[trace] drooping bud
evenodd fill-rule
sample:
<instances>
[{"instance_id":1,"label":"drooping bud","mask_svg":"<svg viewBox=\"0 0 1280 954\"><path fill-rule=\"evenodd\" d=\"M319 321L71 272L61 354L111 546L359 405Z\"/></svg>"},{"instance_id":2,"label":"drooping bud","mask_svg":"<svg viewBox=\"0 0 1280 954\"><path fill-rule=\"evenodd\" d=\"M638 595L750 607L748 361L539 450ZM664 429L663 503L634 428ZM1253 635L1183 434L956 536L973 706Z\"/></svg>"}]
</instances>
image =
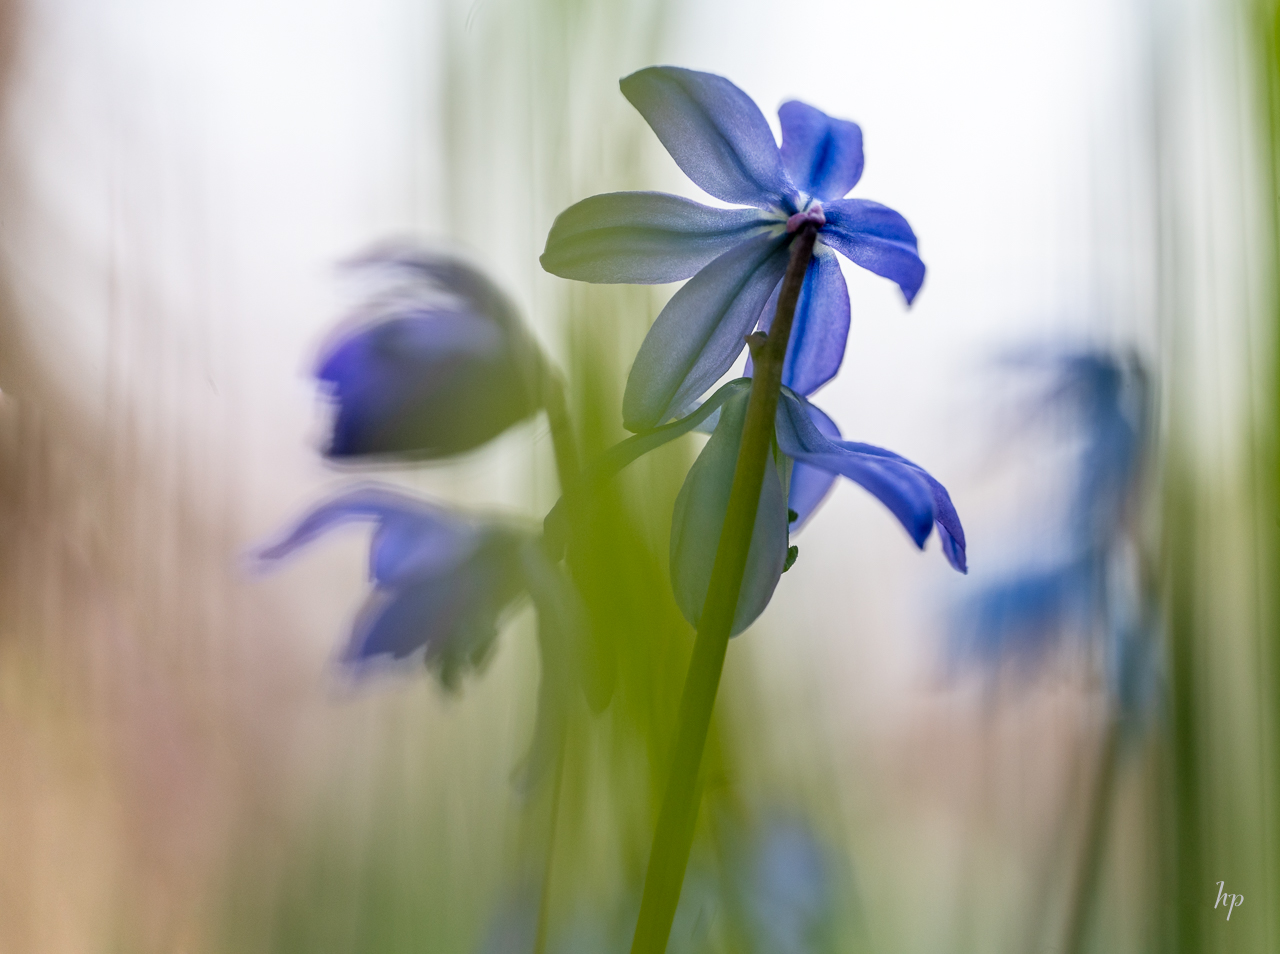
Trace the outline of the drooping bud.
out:
<instances>
[{"instance_id":1,"label":"drooping bud","mask_svg":"<svg viewBox=\"0 0 1280 954\"><path fill-rule=\"evenodd\" d=\"M423 460L438 459L477 448L541 408L542 364L539 349L519 320L513 305L487 277L462 262L413 250L397 249L371 255L353 264L387 283L386 287L365 308L354 328L341 331L326 349L316 374L337 405L327 456L338 460L386 457Z\"/></svg>"}]
</instances>

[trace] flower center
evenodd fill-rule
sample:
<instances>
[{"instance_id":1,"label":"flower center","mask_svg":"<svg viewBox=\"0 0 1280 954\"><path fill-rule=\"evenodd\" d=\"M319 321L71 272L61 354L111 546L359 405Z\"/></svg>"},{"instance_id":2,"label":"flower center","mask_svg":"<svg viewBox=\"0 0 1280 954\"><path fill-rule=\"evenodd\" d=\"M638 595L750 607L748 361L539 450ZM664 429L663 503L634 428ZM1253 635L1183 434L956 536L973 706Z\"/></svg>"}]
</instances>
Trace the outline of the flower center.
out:
<instances>
[{"instance_id":1,"label":"flower center","mask_svg":"<svg viewBox=\"0 0 1280 954\"><path fill-rule=\"evenodd\" d=\"M803 211L795 213L788 218L786 228L786 233L794 233L807 223L812 222L820 228L825 225L826 219L822 205L815 200Z\"/></svg>"}]
</instances>

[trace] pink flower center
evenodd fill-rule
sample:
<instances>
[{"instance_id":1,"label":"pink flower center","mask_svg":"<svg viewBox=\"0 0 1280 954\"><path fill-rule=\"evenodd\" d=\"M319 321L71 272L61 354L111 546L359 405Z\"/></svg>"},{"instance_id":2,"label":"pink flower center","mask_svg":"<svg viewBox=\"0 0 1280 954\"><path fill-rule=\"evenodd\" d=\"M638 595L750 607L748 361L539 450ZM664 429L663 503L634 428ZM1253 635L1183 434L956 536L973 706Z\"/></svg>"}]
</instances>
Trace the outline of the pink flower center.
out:
<instances>
[{"instance_id":1,"label":"pink flower center","mask_svg":"<svg viewBox=\"0 0 1280 954\"><path fill-rule=\"evenodd\" d=\"M812 222L820 228L827 223L822 205L815 201L804 211L795 213L788 218L786 226L787 233L793 233L800 229L804 224Z\"/></svg>"}]
</instances>

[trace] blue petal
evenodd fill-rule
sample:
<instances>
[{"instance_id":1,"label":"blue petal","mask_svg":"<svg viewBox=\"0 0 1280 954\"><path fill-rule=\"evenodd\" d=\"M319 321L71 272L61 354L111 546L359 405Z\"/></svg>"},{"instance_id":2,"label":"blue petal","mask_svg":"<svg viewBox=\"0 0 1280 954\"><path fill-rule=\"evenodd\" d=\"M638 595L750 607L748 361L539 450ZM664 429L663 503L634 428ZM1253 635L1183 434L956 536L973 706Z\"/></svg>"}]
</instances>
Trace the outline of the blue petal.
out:
<instances>
[{"instance_id":1,"label":"blue petal","mask_svg":"<svg viewBox=\"0 0 1280 954\"><path fill-rule=\"evenodd\" d=\"M380 272L405 283L403 287L395 287L392 302L403 305L405 298L422 302L426 291L433 289L443 292L459 300L473 314L485 317L499 324L508 335L513 335L531 343L515 305L484 273L460 260L430 252L407 243L388 243L347 262L347 267L374 274Z\"/></svg>"},{"instance_id":2,"label":"blue petal","mask_svg":"<svg viewBox=\"0 0 1280 954\"><path fill-rule=\"evenodd\" d=\"M384 456L419 459L440 458L475 448L537 411L541 402L527 356L513 350L501 326L490 318L466 311L437 309L410 313L346 332L328 348L316 376L326 384L337 405L328 456L337 459Z\"/></svg>"},{"instance_id":3,"label":"blue petal","mask_svg":"<svg viewBox=\"0 0 1280 954\"><path fill-rule=\"evenodd\" d=\"M778 223L755 209L715 209L683 198L656 192L627 192L593 196L570 207L556 218L540 260L545 270L560 277L594 283L656 284L684 280L765 225Z\"/></svg>"},{"instance_id":4,"label":"blue petal","mask_svg":"<svg viewBox=\"0 0 1280 954\"><path fill-rule=\"evenodd\" d=\"M952 566L961 573L967 573L966 541L962 525L946 488L923 468L898 454L872 445L855 442L839 441L840 445L858 452L893 460L914 469L928 484L934 503L934 518L939 534L944 554Z\"/></svg>"},{"instance_id":5,"label":"blue petal","mask_svg":"<svg viewBox=\"0 0 1280 954\"><path fill-rule=\"evenodd\" d=\"M916 237L904 217L893 210L876 202L858 199L843 199L824 204L825 223L819 237L855 263L898 284L910 305L924 281L925 267L918 254Z\"/></svg>"},{"instance_id":6,"label":"blue petal","mask_svg":"<svg viewBox=\"0 0 1280 954\"><path fill-rule=\"evenodd\" d=\"M932 529L934 517L934 498L929 483L919 469L877 448L832 440L822 434L814 424L803 401L791 391L784 391L780 397L776 430L778 446L786 454L801 463L844 476L861 485L875 496L893 513L917 545L922 548Z\"/></svg>"},{"instance_id":7,"label":"blue petal","mask_svg":"<svg viewBox=\"0 0 1280 954\"><path fill-rule=\"evenodd\" d=\"M783 372L783 384L806 396L811 395L835 376L843 360L850 323L850 303L847 289L837 256L829 249L817 244L809 265L797 304ZM767 331L775 317L781 282L764 307L760 323L761 329ZM751 375L753 366L749 358L745 374Z\"/></svg>"},{"instance_id":8,"label":"blue petal","mask_svg":"<svg viewBox=\"0 0 1280 954\"><path fill-rule=\"evenodd\" d=\"M435 671L447 689L455 687L463 670L480 665L496 637L500 615L525 587L517 553L524 537L500 531L487 531L469 558L445 572L414 579L401 586L377 588L358 620L344 660L356 668L378 657L404 658L422 650L426 664Z\"/></svg>"},{"instance_id":9,"label":"blue petal","mask_svg":"<svg viewBox=\"0 0 1280 954\"><path fill-rule=\"evenodd\" d=\"M620 82L622 92L647 121L669 153L689 178L710 194L727 202L766 208L780 205L794 190L786 176L781 157L768 122L753 101L730 81L717 75L673 67L651 67L632 74Z\"/></svg>"},{"instance_id":10,"label":"blue petal","mask_svg":"<svg viewBox=\"0 0 1280 954\"><path fill-rule=\"evenodd\" d=\"M824 201L838 199L846 195L860 179L864 164L862 132L856 123L831 118L818 109L798 101L790 101L779 107L779 114L783 138L781 152L784 166L794 184L805 192Z\"/></svg>"},{"instance_id":11,"label":"blue petal","mask_svg":"<svg viewBox=\"0 0 1280 954\"><path fill-rule=\"evenodd\" d=\"M467 559L477 546L478 534L474 525L453 513L421 499L388 487L370 484L354 488L315 508L278 542L259 550L256 556L261 562L283 559L337 525L355 521L372 520L378 523L370 555L370 576L381 585L391 585L412 578L443 573Z\"/></svg>"},{"instance_id":12,"label":"blue petal","mask_svg":"<svg viewBox=\"0 0 1280 954\"><path fill-rule=\"evenodd\" d=\"M707 595L733 482L750 391L744 390L721 405L720 423L688 474L675 503L670 544L670 567L675 599L687 621L697 626ZM776 464L771 456L767 463L744 575L731 634L741 633L765 609L782 574L787 548L786 502Z\"/></svg>"},{"instance_id":13,"label":"blue petal","mask_svg":"<svg viewBox=\"0 0 1280 954\"><path fill-rule=\"evenodd\" d=\"M791 523L791 532L796 532L804 526L829 493L835 483L836 475L829 471L796 461L793 467L789 488L788 507L798 515ZM839 429L829 417L814 405L808 404L807 409L811 420L821 434L838 441L841 436Z\"/></svg>"},{"instance_id":14,"label":"blue petal","mask_svg":"<svg viewBox=\"0 0 1280 954\"><path fill-rule=\"evenodd\" d=\"M631 431L649 430L683 410L725 374L745 347L744 336L750 332L771 292L784 273L788 262L787 236L767 234L751 238L706 266L675 294L657 318L643 342L632 367L623 398L623 424Z\"/></svg>"}]
</instances>

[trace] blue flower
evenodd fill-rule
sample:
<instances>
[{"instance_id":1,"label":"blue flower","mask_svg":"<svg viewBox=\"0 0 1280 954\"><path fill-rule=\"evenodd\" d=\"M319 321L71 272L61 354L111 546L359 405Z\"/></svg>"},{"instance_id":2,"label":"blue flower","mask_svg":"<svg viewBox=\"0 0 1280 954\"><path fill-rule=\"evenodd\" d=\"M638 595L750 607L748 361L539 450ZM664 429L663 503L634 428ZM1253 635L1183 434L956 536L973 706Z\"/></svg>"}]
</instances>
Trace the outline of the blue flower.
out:
<instances>
[{"instance_id":1,"label":"blue flower","mask_svg":"<svg viewBox=\"0 0 1280 954\"><path fill-rule=\"evenodd\" d=\"M797 392L782 388L775 424L776 451L768 461L732 633L740 633L765 609L787 564L789 528L801 526L825 497L836 477L843 476L862 486L886 506L921 549L936 526L945 557L959 572L967 572L964 531L946 489L922 468L902 457L877 446L841 440L833 422ZM592 467L587 484L607 477L649 451L714 420L713 433L686 478L676 502L671 536L670 565L676 602L687 619L696 626L705 600L733 479L750 390L750 379L742 378L726 383L693 413L667 425L633 436L611 449ZM553 533L564 518L560 505L547 518Z\"/></svg>"},{"instance_id":2,"label":"blue flower","mask_svg":"<svg viewBox=\"0 0 1280 954\"><path fill-rule=\"evenodd\" d=\"M632 366L623 401L624 425L633 432L647 430L683 413L730 368L744 347L743 337L758 324L768 326L795 232L806 222L820 227L798 306L782 383L808 396L834 376L842 361L850 320L849 297L835 252L899 285L909 304L924 281L914 233L901 214L870 200L843 198L859 179L863 168L862 134L857 124L832 118L804 103L789 101L778 110L784 139L780 150L762 113L742 91L721 76L671 67L651 67L622 79L622 92L641 113L685 174L713 197L750 208L719 209L658 192L600 194L570 207L554 221L541 262L546 270L561 277L597 283L666 283L690 278L657 317Z\"/></svg>"},{"instance_id":3,"label":"blue flower","mask_svg":"<svg viewBox=\"0 0 1280 954\"><path fill-rule=\"evenodd\" d=\"M964 604L954 619L949 636L951 657L992 666L1009 659L1028 669L1069 635L1086 640L1101 639L1111 686L1123 711L1138 711L1153 697L1154 665L1151 649L1155 619L1150 594L1143 592L1133 513L1142 479L1142 462L1149 430L1149 387L1145 370L1135 357L1125 361L1103 351L1070 351L1025 357L1019 363L1047 366L1053 375L1040 409L1065 414L1082 440L1056 538L1065 546L1059 555L993 583Z\"/></svg>"},{"instance_id":4,"label":"blue flower","mask_svg":"<svg viewBox=\"0 0 1280 954\"><path fill-rule=\"evenodd\" d=\"M531 596L538 615L538 635L542 672L533 742L517 776L525 788L539 780L552 762L570 688L580 683L590 699L593 691L582 654L591 652L591 641L585 638L585 616L577 592L546 554L540 536L504 521L467 517L390 487L368 484L355 487L314 508L277 542L258 551L258 561L269 564L285 558L334 527L352 521L373 521L376 526L370 550L370 575L374 588L357 617L341 661L358 675L372 668L411 660L425 662L446 689L456 689L464 672L482 667L494 643L501 620L526 592Z\"/></svg>"},{"instance_id":5,"label":"blue flower","mask_svg":"<svg viewBox=\"0 0 1280 954\"><path fill-rule=\"evenodd\" d=\"M744 922L742 932L753 954L810 954L831 949L837 913L837 877L833 858L806 823L795 819L776 819L756 834L748 859L737 868L738 907Z\"/></svg>"},{"instance_id":6,"label":"blue flower","mask_svg":"<svg viewBox=\"0 0 1280 954\"><path fill-rule=\"evenodd\" d=\"M310 511L279 541L257 552L261 561L281 560L337 525L354 521L373 521L376 526L370 550L370 576L375 588L360 612L341 660L357 669L376 661L397 661L420 655L427 665L437 671L444 685L453 687L464 667L479 665L491 647L501 615L526 587L521 555L532 539L530 534L501 524L467 519L434 504L387 487L364 485L347 491Z\"/></svg>"},{"instance_id":7,"label":"blue flower","mask_svg":"<svg viewBox=\"0 0 1280 954\"><path fill-rule=\"evenodd\" d=\"M541 408L542 361L538 348L523 327L510 301L483 274L461 262L405 248L380 251L355 263L358 269L389 280L392 284L363 309L356 326L342 330L326 348L315 375L338 405L326 456L336 460L367 458L436 459L476 448Z\"/></svg>"}]
</instances>

